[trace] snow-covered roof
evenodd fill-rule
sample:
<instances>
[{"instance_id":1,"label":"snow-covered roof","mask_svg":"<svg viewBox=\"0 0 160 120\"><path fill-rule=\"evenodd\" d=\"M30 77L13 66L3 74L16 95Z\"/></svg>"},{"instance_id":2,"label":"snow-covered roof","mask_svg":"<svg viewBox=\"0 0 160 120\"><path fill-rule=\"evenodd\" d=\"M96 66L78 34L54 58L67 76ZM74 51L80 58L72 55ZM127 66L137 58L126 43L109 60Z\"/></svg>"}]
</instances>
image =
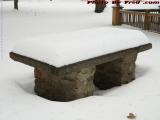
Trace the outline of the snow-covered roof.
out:
<instances>
[{"instance_id":1,"label":"snow-covered roof","mask_svg":"<svg viewBox=\"0 0 160 120\"><path fill-rule=\"evenodd\" d=\"M13 52L17 53L21 55L25 56L38 60L42 62L47 63L56 67L60 67L71 64L81 61L100 56L107 54L112 53L130 48L135 47L149 43L149 41L147 37L141 32L136 30L120 29L116 28L104 27L106 28L101 28L82 30L74 32L65 33L58 35L50 35L40 36L35 38L31 38L19 43L14 47Z\"/></svg>"}]
</instances>

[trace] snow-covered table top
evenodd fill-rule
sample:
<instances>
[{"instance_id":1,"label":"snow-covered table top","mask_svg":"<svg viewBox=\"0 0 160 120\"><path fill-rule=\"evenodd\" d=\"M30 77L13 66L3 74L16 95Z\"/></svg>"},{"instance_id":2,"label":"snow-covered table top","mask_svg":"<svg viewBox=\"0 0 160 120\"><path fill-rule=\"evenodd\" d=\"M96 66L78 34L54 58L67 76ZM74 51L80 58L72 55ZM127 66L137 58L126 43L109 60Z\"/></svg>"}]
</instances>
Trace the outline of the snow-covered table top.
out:
<instances>
[{"instance_id":1,"label":"snow-covered table top","mask_svg":"<svg viewBox=\"0 0 160 120\"><path fill-rule=\"evenodd\" d=\"M148 38L141 32L136 30L120 29L116 28L110 28L104 27L106 28L100 28L83 30L79 31L73 32L64 33L59 35L50 35L40 36L35 38L31 38L17 44L14 48L12 52L31 58L48 64L54 66L58 68L67 65L71 64L85 60L104 55L131 48L136 47L143 45L150 43L149 42Z\"/></svg>"}]
</instances>

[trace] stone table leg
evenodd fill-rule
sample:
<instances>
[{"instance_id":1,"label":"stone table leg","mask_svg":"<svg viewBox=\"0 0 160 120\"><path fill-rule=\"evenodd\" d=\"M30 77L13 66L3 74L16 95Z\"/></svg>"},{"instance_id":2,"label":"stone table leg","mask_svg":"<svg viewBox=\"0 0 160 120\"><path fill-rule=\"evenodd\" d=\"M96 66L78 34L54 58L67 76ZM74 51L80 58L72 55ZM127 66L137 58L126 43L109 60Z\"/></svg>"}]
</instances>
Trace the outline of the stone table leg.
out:
<instances>
[{"instance_id":1,"label":"stone table leg","mask_svg":"<svg viewBox=\"0 0 160 120\"><path fill-rule=\"evenodd\" d=\"M94 78L94 82L95 86L96 86L100 89L107 89L116 86L120 86L120 85L128 83L135 79L135 63L137 56L137 51L130 53L126 55L122 58L106 63L96 66L96 72Z\"/></svg>"},{"instance_id":2,"label":"stone table leg","mask_svg":"<svg viewBox=\"0 0 160 120\"><path fill-rule=\"evenodd\" d=\"M51 100L60 101L68 101L93 95L94 90L95 88L93 83L93 79L95 71L95 67L91 67L87 68L84 68L80 70L74 71L63 71L63 73L59 72L57 73L50 70L35 68L35 91L38 95Z\"/></svg>"}]
</instances>

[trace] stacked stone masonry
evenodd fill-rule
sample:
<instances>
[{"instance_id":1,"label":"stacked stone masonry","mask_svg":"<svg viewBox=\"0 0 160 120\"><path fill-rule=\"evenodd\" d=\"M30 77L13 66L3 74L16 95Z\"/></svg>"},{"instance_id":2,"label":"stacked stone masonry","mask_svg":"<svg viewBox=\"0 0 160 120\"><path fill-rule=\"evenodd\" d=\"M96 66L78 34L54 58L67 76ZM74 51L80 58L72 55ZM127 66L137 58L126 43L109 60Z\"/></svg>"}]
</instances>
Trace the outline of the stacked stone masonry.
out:
<instances>
[{"instance_id":1,"label":"stacked stone masonry","mask_svg":"<svg viewBox=\"0 0 160 120\"><path fill-rule=\"evenodd\" d=\"M54 72L57 70L47 69L35 68L35 91L38 95L46 98L51 100L60 101L68 101L93 95L93 94L95 90L95 86L99 88L100 89L107 89L115 86L119 86L123 84L128 83L135 79L135 63L137 56L137 52L135 51L131 53L127 54L121 58L105 63L95 66L91 66L78 69L74 70L70 69L68 70L66 69L62 71L64 72Z\"/></svg>"}]
</instances>

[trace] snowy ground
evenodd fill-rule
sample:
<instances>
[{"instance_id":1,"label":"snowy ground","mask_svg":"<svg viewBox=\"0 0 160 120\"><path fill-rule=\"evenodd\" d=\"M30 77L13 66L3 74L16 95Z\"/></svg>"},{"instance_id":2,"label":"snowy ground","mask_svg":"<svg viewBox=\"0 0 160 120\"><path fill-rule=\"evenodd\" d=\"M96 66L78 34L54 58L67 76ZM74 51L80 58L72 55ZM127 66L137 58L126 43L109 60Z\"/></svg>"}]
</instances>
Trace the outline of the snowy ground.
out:
<instances>
[{"instance_id":1,"label":"snowy ground","mask_svg":"<svg viewBox=\"0 0 160 120\"><path fill-rule=\"evenodd\" d=\"M94 14L94 5L88 5L80 1L72 2L60 0L53 2L46 1L48 2L20 2L20 10L18 11L13 10L12 2L4 2L3 7L3 59L0 60L0 120L127 120L126 116L131 112L135 113L137 117L136 120L160 120L160 83L159 79L160 67L159 63L160 59L159 50L160 52L160 35L155 33L145 32L143 31L149 38L153 45L153 49L149 51L139 54L137 61L136 76L137 76L136 80L126 85L120 87L116 87L105 91L96 91L94 96L70 102L55 102L47 100L35 95L33 91L34 81L33 68L27 66L13 61L9 59L8 54L16 42L24 40L24 39L45 34L55 34L68 31L72 31L89 28L107 27L111 25L111 9L108 7L102 14ZM124 25L117 28L123 28L136 29Z\"/></svg>"}]
</instances>

